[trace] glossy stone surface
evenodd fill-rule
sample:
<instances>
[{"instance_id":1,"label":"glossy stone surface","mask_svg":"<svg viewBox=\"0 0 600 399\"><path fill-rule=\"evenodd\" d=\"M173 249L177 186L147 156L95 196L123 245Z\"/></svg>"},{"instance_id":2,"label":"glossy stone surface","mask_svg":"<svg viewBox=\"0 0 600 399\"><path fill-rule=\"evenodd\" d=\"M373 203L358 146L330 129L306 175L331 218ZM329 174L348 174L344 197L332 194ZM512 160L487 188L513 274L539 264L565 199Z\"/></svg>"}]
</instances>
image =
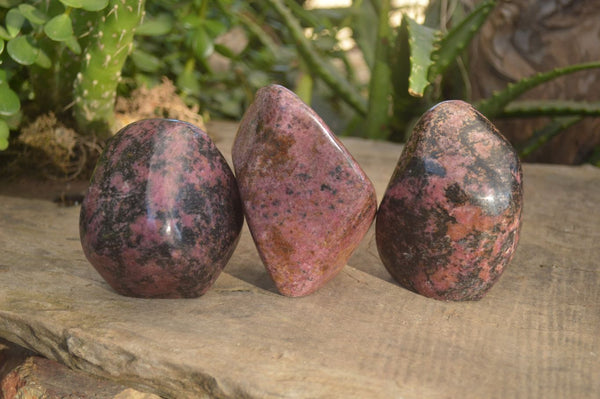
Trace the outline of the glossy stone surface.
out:
<instances>
[{"instance_id":1,"label":"glossy stone surface","mask_svg":"<svg viewBox=\"0 0 600 399\"><path fill-rule=\"evenodd\" d=\"M312 293L336 275L342 268L372 223L376 210L376 198L373 185L349 153L314 111L301 101L295 94L281 86L271 85L259 90L254 101L243 117L232 150L233 161L247 222L262 260L280 293L287 296L302 296Z\"/></svg>"},{"instance_id":2,"label":"glossy stone surface","mask_svg":"<svg viewBox=\"0 0 600 399\"><path fill-rule=\"evenodd\" d=\"M120 294L138 297L172 298L201 296L213 284L235 249L243 222L243 216L239 194L233 174L226 161L207 134L197 127L181 121L161 119L149 119L133 123L125 127L110 140L97 164L91 183L82 205L80 217L80 238L85 255L103 278Z\"/></svg>"},{"instance_id":3,"label":"glossy stone surface","mask_svg":"<svg viewBox=\"0 0 600 399\"><path fill-rule=\"evenodd\" d=\"M481 298L498 279L513 256L519 237L523 197L521 165L514 149L489 121L468 104L461 101L448 101L439 104L425 113L415 127L412 135L402 153L380 206L376 223L376 238L379 254L386 268L401 285L422 295L443 300L476 300Z\"/></svg>"}]
</instances>

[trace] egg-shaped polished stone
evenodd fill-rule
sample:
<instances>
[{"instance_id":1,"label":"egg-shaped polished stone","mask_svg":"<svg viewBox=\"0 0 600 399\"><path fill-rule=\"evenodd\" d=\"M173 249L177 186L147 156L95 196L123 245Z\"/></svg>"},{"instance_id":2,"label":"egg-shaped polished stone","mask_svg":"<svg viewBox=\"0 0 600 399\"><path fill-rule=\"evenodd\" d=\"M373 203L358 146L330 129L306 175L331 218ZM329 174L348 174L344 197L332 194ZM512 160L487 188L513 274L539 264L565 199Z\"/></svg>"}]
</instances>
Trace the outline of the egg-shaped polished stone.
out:
<instances>
[{"instance_id":1,"label":"egg-shaped polished stone","mask_svg":"<svg viewBox=\"0 0 600 399\"><path fill-rule=\"evenodd\" d=\"M439 104L424 114L417 124L401 155L383 198L376 221L376 242L381 259L390 273L402 286L425 296L443 300L476 300L481 298L498 279L513 256L519 237L523 198L521 165L517 154L511 145L488 120L467 103L460 101L448 101Z\"/></svg>"},{"instance_id":2,"label":"egg-shaped polished stone","mask_svg":"<svg viewBox=\"0 0 600 399\"><path fill-rule=\"evenodd\" d=\"M125 127L109 140L98 162L82 206L80 216L80 237L85 256L115 291L126 296L159 298L197 297L206 292L216 279L230 258L237 244L243 221L243 215L239 194L234 176L225 159L205 132L193 125L182 121L162 119L149 119L133 123Z\"/></svg>"},{"instance_id":3,"label":"egg-shaped polished stone","mask_svg":"<svg viewBox=\"0 0 600 399\"><path fill-rule=\"evenodd\" d=\"M233 145L232 156L247 222L262 261L281 294L294 297L308 295L321 287L342 269L372 223L376 210L376 197L372 183L349 153L316 113L288 89L277 85L271 85L258 90L254 101L243 117Z\"/></svg>"}]
</instances>

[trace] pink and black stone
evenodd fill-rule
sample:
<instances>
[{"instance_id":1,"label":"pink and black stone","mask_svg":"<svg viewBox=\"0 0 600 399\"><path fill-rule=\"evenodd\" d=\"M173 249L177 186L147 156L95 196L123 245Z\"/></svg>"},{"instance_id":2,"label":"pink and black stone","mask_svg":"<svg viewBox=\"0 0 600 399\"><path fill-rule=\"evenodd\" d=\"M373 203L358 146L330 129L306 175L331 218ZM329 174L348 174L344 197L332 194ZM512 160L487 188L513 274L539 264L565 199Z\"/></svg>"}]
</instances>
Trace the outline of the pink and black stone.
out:
<instances>
[{"instance_id":1,"label":"pink and black stone","mask_svg":"<svg viewBox=\"0 0 600 399\"><path fill-rule=\"evenodd\" d=\"M80 237L85 256L113 289L122 295L149 298L179 298L200 296L210 288L230 258L237 244L243 221L243 215L239 193L234 176L225 159L205 132L191 124L175 120L149 119L130 124L111 138L99 160L81 208L80 219Z\"/></svg>"},{"instance_id":2,"label":"pink and black stone","mask_svg":"<svg viewBox=\"0 0 600 399\"><path fill-rule=\"evenodd\" d=\"M294 297L308 295L321 287L342 269L373 221L377 203L373 185L339 140L333 135L318 115L292 92L281 86L271 85L258 90L254 101L243 116L232 150L233 161L247 222L262 261L281 294Z\"/></svg>"},{"instance_id":3,"label":"pink and black stone","mask_svg":"<svg viewBox=\"0 0 600 399\"><path fill-rule=\"evenodd\" d=\"M458 301L481 299L498 279L513 256L519 237L523 198L521 165L515 150L488 120L467 103L460 101L448 101L439 104L425 113L415 127L411 137L402 153L380 206L376 222L376 242L381 259L392 276L404 287L430 298Z\"/></svg>"}]
</instances>

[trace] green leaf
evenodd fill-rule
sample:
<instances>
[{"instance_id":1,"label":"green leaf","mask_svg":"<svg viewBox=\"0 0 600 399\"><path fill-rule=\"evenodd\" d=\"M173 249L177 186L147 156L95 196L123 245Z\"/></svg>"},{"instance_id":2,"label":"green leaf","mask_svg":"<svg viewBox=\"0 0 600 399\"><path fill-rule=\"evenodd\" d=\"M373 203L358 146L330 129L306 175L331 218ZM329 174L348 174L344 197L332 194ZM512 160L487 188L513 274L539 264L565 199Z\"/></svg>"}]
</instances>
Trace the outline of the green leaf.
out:
<instances>
[{"instance_id":1,"label":"green leaf","mask_svg":"<svg viewBox=\"0 0 600 399\"><path fill-rule=\"evenodd\" d=\"M7 149L9 144L7 139L0 139L0 151L3 151Z\"/></svg>"},{"instance_id":2,"label":"green leaf","mask_svg":"<svg viewBox=\"0 0 600 399\"><path fill-rule=\"evenodd\" d=\"M7 31L4 27L0 26L0 38L7 41L13 38Z\"/></svg>"},{"instance_id":3,"label":"green leaf","mask_svg":"<svg viewBox=\"0 0 600 399\"><path fill-rule=\"evenodd\" d=\"M390 57L394 95L393 97L395 101L401 98L405 98L410 97L408 90L409 86L410 68L410 49L408 27L408 19L403 17L396 31L396 35L395 44Z\"/></svg>"},{"instance_id":4,"label":"green leaf","mask_svg":"<svg viewBox=\"0 0 600 399\"><path fill-rule=\"evenodd\" d=\"M5 121L8 125L10 130L18 130L21 126L21 124L23 117L21 110L19 110L19 111L11 115L5 117L4 119Z\"/></svg>"},{"instance_id":5,"label":"green leaf","mask_svg":"<svg viewBox=\"0 0 600 399\"><path fill-rule=\"evenodd\" d=\"M67 40L71 38L74 34L72 26L72 22L70 16L66 14L61 14L54 17L50 20L44 25L44 31L49 38L55 41L62 42Z\"/></svg>"},{"instance_id":6,"label":"green leaf","mask_svg":"<svg viewBox=\"0 0 600 399\"><path fill-rule=\"evenodd\" d=\"M390 97L392 85L389 58L389 45L391 38L391 33L389 22L390 0L382 0L380 2L378 27L374 61L369 88L369 98L366 133L368 138L379 139L384 139L388 137L389 133L389 121Z\"/></svg>"},{"instance_id":7,"label":"green leaf","mask_svg":"<svg viewBox=\"0 0 600 399\"><path fill-rule=\"evenodd\" d=\"M19 10L15 8L9 10L5 18L6 25L6 29L10 37L13 38L17 36L20 31L25 19Z\"/></svg>"},{"instance_id":8,"label":"green leaf","mask_svg":"<svg viewBox=\"0 0 600 399\"><path fill-rule=\"evenodd\" d=\"M534 132L530 139L529 139L519 148L519 155L522 157L526 157L542 146L552 138L571 126L579 122L582 118L578 116L565 116L555 118L546 125Z\"/></svg>"},{"instance_id":9,"label":"green leaf","mask_svg":"<svg viewBox=\"0 0 600 399\"><path fill-rule=\"evenodd\" d=\"M222 44L219 44L215 43L214 46L215 51L221 55L225 57L230 59L234 59L237 57L235 53L228 47Z\"/></svg>"},{"instance_id":10,"label":"green leaf","mask_svg":"<svg viewBox=\"0 0 600 399\"><path fill-rule=\"evenodd\" d=\"M437 41L434 44L434 50L430 56L433 62L428 72L428 78L431 82L438 76L443 74L448 67L468 45L473 37L479 30L495 6L495 0L485 0L458 24Z\"/></svg>"},{"instance_id":11,"label":"green leaf","mask_svg":"<svg viewBox=\"0 0 600 399\"><path fill-rule=\"evenodd\" d=\"M214 51L214 45L213 40L208 34L204 28L200 27L195 31L195 34L192 40L192 47L197 58L201 60L209 57Z\"/></svg>"},{"instance_id":12,"label":"green leaf","mask_svg":"<svg viewBox=\"0 0 600 399\"><path fill-rule=\"evenodd\" d=\"M184 93L193 95L200 92L200 84L196 76L193 71L184 70L177 78L176 83L177 87Z\"/></svg>"},{"instance_id":13,"label":"green leaf","mask_svg":"<svg viewBox=\"0 0 600 399\"><path fill-rule=\"evenodd\" d=\"M18 112L20 108L20 101L16 93L9 87L7 83L2 83L4 84L0 84L0 97L3 101L0 101L0 115L5 116L10 116Z\"/></svg>"},{"instance_id":14,"label":"green leaf","mask_svg":"<svg viewBox=\"0 0 600 399\"><path fill-rule=\"evenodd\" d=\"M161 65L161 60L153 55L138 49L134 49L131 54L131 58L137 68L145 72L152 73L158 71Z\"/></svg>"},{"instance_id":15,"label":"green leaf","mask_svg":"<svg viewBox=\"0 0 600 399\"><path fill-rule=\"evenodd\" d=\"M433 61L431 59L431 54L434 49L434 43L439 32L433 29L418 23L404 14L403 19L406 19L409 36L410 58L411 70L409 80L409 86L408 90L411 95L417 97L422 97L427 86L431 83L428 77L428 70Z\"/></svg>"},{"instance_id":16,"label":"green leaf","mask_svg":"<svg viewBox=\"0 0 600 399\"><path fill-rule=\"evenodd\" d=\"M4 119L0 119L0 140L4 139L4 140L8 139L10 132L8 125ZM3 149L1 148L0 148L1 151Z\"/></svg>"},{"instance_id":17,"label":"green leaf","mask_svg":"<svg viewBox=\"0 0 600 399\"><path fill-rule=\"evenodd\" d=\"M333 27L329 21L311 10L305 9L298 1L294 0L284 0L285 4L290 10L294 16L302 26L309 26L314 27L316 32Z\"/></svg>"},{"instance_id":18,"label":"green leaf","mask_svg":"<svg viewBox=\"0 0 600 399\"><path fill-rule=\"evenodd\" d=\"M7 76L7 74L5 70L4 69L0 69L0 85L3 84L8 81Z\"/></svg>"},{"instance_id":19,"label":"green leaf","mask_svg":"<svg viewBox=\"0 0 600 399\"><path fill-rule=\"evenodd\" d=\"M36 60L38 55L39 49L33 46L30 41L31 39L27 36L20 36L15 38L8 41L7 46L7 50L12 59L18 63L24 65L32 65Z\"/></svg>"},{"instance_id":20,"label":"green leaf","mask_svg":"<svg viewBox=\"0 0 600 399\"><path fill-rule=\"evenodd\" d=\"M84 0L60 0L61 3L67 7L78 8L82 8Z\"/></svg>"},{"instance_id":21,"label":"green leaf","mask_svg":"<svg viewBox=\"0 0 600 399\"><path fill-rule=\"evenodd\" d=\"M29 4L19 4L19 10L24 17L33 24L37 25L41 25L47 21L48 19L47 15L33 6Z\"/></svg>"},{"instance_id":22,"label":"green leaf","mask_svg":"<svg viewBox=\"0 0 600 399\"><path fill-rule=\"evenodd\" d=\"M35 64L41 67L41 68L48 69L52 66L52 62L48 55L43 51L44 50L39 49Z\"/></svg>"},{"instance_id":23,"label":"green leaf","mask_svg":"<svg viewBox=\"0 0 600 399\"><path fill-rule=\"evenodd\" d=\"M174 23L173 19L170 15L166 14L160 14L158 17L146 20L140 25L136 29L135 34L145 36L157 36L164 35L168 33L172 30Z\"/></svg>"},{"instance_id":24,"label":"green leaf","mask_svg":"<svg viewBox=\"0 0 600 399\"><path fill-rule=\"evenodd\" d=\"M76 37L72 36L65 40L65 43L70 50L75 54L79 55L82 51L81 47Z\"/></svg>"},{"instance_id":25,"label":"green leaf","mask_svg":"<svg viewBox=\"0 0 600 399\"><path fill-rule=\"evenodd\" d=\"M100 11L106 8L109 2L109 0L82 0L81 3L82 3L82 7L84 10L93 12Z\"/></svg>"},{"instance_id":26,"label":"green leaf","mask_svg":"<svg viewBox=\"0 0 600 399\"><path fill-rule=\"evenodd\" d=\"M281 53L281 48L265 30L263 26L248 15L242 12L239 16L240 23L244 25L251 35L255 36L260 41L260 45L261 49L260 52L268 54L268 57L273 56L274 59L276 55Z\"/></svg>"},{"instance_id":27,"label":"green leaf","mask_svg":"<svg viewBox=\"0 0 600 399\"><path fill-rule=\"evenodd\" d=\"M295 93L303 102L309 106L311 106L314 85L314 81L311 75L305 71L301 71L298 78L296 82Z\"/></svg>"},{"instance_id":28,"label":"green leaf","mask_svg":"<svg viewBox=\"0 0 600 399\"><path fill-rule=\"evenodd\" d=\"M421 115L428 107L426 106L427 102L422 98L412 96L409 91L409 80L411 71L410 48L409 41L408 22L406 18L402 18L401 23L396 32L396 42L390 58L392 75L392 87L393 91L392 100L393 105L391 123L391 133L387 140L398 141L406 141L410 135L417 116Z\"/></svg>"},{"instance_id":29,"label":"green leaf","mask_svg":"<svg viewBox=\"0 0 600 399\"><path fill-rule=\"evenodd\" d=\"M358 90L342 77L338 70L330 63L318 54L310 41L305 37L303 29L288 7L283 4L281 0L267 0L267 2L272 8L282 19L296 45L297 51L307 64L313 74L317 76L325 82L333 92L360 114L366 116L368 112L366 102Z\"/></svg>"},{"instance_id":30,"label":"green leaf","mask_svg":"<svg viewBox=\"0 0 600 399\"><path fill-rule=\"evenodd\" d=\"M375 48L376 36L376 30L372 28L378 24L378 17L371 2L363 0L359 2L353 2L352 9L352 20L353 24L351 27L353 32L353 36L364 57L365 61L371 70L373 67L375 56L373 49Z\"/></svg>"},{"instance_id":31,"label":"green leaf","mask_svg":"<svg viewBox=\"0 0 600 399\"><path fill-rule=\"evenodd\" d=\"M19 3L25 1L23 0L0 0L0 7L3 8L7 9L18 5Z\"/></svg>"},{"instance_id":32,"label":"green leaf","mask_svg":"<svg viewBox=\"0 0 600 399\"><path fill-rule=\"evenodd\" d=\"M3 39L0 39L0 55L3 52L5 43Z\"/></svg>"},{"instance_id":33,"label":"green leaf","mask_svg":"<svg viewBox=\"0 0 600 399\"><path fill-rule=\"evenodd\" d=\"M197 27L201 26L204 21L204 19L194 14L188 14L182 18L179 22L185 30L197 28Z\"/></svg>"},{"instance_id":34,"label":"green leaf","mask_svg":"<svg viewBox=\"0 0 600 399\"><path fill-rule=\"evenodd\" d=\"M207 19L203 21L202 25L205 29L213 38L218 36L226 32L227 30L227 26L223 23L221 21L215 20Z\"/></svg>"},{"instance_id":35,"label":"green leaf","mask_svg":"<svg viewBox=\"0 0 600 399\"><path fill-rule=\"evenodd\" d=\"M492 119L502 115L504 108L511 102L527 91L539 85L561 76L583 70L590 69L600 68L600 62L591 62L587 63L576 64L561 68L557 68L547 72L539 73L530 77L525 78L515 83L511 83L504 89L495 93L490 97L481 101L474 106L489 119Z\"/></svg>"},{"instance_id":36,"label":"green leaf","mask_svg":"<svg viewBox=\"0 0 600 399\"><path fill-rule=\"evenodd\" d=\"M93 12L102 10L106 8L110 0L59 0L62 4L68 7L77 8L81 8L87 11L91 11Z\"/></svg>"},{"instance_id":37,"label":"green leaf","mask_svg":"<svg viewBox=\"0 0 600 399\"><path fill-rule=\"evenodd\" d=\"M600 116L600 102L573 101L569 100L523 100L509 103L503 110L501 117L524 117L569 115L588 116Z\"/></svg>"}]
</instances>

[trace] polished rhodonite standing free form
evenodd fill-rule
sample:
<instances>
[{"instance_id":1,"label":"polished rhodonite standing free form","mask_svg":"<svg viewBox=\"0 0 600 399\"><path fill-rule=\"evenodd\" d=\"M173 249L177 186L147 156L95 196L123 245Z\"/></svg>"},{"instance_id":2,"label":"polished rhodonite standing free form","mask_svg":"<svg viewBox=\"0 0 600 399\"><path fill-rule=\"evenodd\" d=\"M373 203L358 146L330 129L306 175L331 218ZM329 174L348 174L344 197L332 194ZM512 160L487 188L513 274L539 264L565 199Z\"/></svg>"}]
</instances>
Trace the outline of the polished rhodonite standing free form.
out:
<instances>
[{"instance_id":1,"label":"polished rhodonite standing free form","mask_svg":"<svg viewBox=\"0 0 600 399\"><path fill-rule=\"evenodd\" d=\"M428 297L445 300L476 300L481 298L498 279L513 255L518 242L523 198L521 166L517 155L510 144L489 121L468 104L461 101L448 101L439 104L424 114L416 126L399 160L379 209L376 224L376 242L381 259L388 270L402 286Z\"/></svg>"},{"instance_id":2,"label":"polished rhodonite standing free form","mask_svg":"<svg viewBox=\"0 0 600 399\"><path fill-rule=\"evenodd\" d=\"M82 246L88 259L106 281L119 293L128 296L169 298L200 296L212 285L231 256L237 244L243 221L243 216L239 194L233 174L222 155L205 132L190 124L176 120L148 119L128 125L109 141L97 165L88 191L82 205L80 219L80 234Z\"/></svg>"},{"instance_id":3,"label":"polished rhodonite standing free form","mask_svg":"<svg viewBox=\"0 0 600 399\"><path fill-rule=\"evenodd\" d=\"M315 291L340 271L372 223L376 210L376 198L373 185L352 157L316 113L290 91L281 86L271 85L259 90L254 101L243 117L233 147L233 161L247 222L263 262L280 292L287 296L303 296Z\"/></svg>"}]
</instances>

